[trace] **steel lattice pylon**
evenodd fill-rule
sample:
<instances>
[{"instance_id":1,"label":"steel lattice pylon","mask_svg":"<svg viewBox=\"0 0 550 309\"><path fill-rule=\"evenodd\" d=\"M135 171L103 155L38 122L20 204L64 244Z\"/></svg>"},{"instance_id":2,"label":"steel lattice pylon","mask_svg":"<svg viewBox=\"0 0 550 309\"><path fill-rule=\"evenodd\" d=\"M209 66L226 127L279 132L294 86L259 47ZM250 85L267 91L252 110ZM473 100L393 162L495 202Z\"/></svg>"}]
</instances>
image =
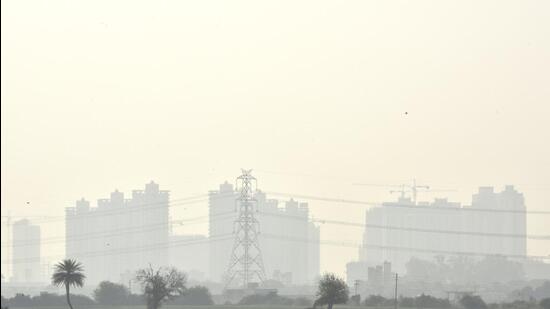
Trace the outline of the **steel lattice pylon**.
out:
<instances>
[{"instance_id":1,"label":"steel lattice pylon","mask_svg":"<svg viewBox=\"0 0 550 309\"><path fill-rule=\"evenodd\" d=\"M257 202L254 198L254 193L256 190L256 179L251 174L251 170L243 170L241 176L237 177L237 190L239 190L239 196L236 201L239 213L238 217L234 222L234 228L235 240L226 273L226 288L232 285L236 285L242 288L249 288L251 283L255 282L259 283L264 281L266 277L258 238L259 232L259 223L254 214L257 209Z\"/></svg>"}]
</instances>

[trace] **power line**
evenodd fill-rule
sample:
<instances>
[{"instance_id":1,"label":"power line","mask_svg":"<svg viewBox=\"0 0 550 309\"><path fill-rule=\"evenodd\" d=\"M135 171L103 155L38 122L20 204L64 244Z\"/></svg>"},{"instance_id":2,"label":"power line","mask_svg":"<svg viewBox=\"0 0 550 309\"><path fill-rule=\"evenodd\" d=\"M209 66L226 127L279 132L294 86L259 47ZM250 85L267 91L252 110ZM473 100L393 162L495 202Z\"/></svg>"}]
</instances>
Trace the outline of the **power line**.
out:
<instances>
[{"instance_id":1,"label":"power line","mask_svg":"<svg viewBox=\"0 0 550 309\"><path fill-rule=\"evenodd\" d=\"M395 251L430 253L453 255L474 256L479 256L483 257L490 256L499 256L518 259L523 259L530 258L535 259L550 260L550 255L546 256L522 255L516 255L496 253L456 251L428 249L396 246L387 246L371 244L360 244L343 241L326 240L324 241L319 241L320 244L338 246L356 248L367 248L384 250ZM289 237L263 233L262 236L268 238L283 239L285 240L317 244L317 242L309 239Z\"/></svg>"},{"instance_id":2,"label":"power line","mask_svg":"<svg viewBox=\"0 0 550 309\"><path fill-rule=\"evenodd\" d=\"M314 241L310 239L291 237L266 233L262 233L260 237L308 243L343 247L358 248L368 248L382 250L412 252L429 253L463 256L479 256L483 257L490 256L499 256L518 259L531 259L550 260L550 255L546 256L524 255L516 255L480 252L473 252L453 251L395 246L387 246L372 244L359 244L347 241L326 240ZM175 247L187 245L191 245L213 241L231 240L235 235L231 233L212 236L204 240L184 241L180 241L172 243L157 244L146 246L130 248L122 248L114 250L106 250L87 252L81 254L88 256L100 256L116 254L121 254L145 251L168 247L172 246ZM29 258L10 260L3 260L1 264L7 264L26 263L34 261L39 261L44 258L49 259L56 257L62 257L65 255L57 255L53 256L45 256L38 258Z\"/></svg>"},{"instance_id":3,"label":"power line","mask_svg":"<svg viewBox=\"0 0 550 309\"><path fill-rule=\"evenodd\" d=\"M15 244L11 244L3 242L1 247L13 247L37 245L38 244L42 245L46 244L78 241L105 238L127 234L138 234L165 228L175 223L186 223L186 225L190 225L208 222L213 217L219 217L232 219L236 212L231 211L209 216L204 216L188 219L171 220L167 222L137 226L126 228L116 229L91 233L86 233L71 237L59 236L37 239L32 239L28 241Z\"/></svg>"},{"instance_id":4,"label":"power line","mask_svg":"<svg viewBox=\"0 0 550 309\"><path fill-rule=\"evenodd\" d=\"M517 238L524 238L540 240L550 240L550 235L515 234L496 233L461 231L417 228L375 224L343 221L327 219L311 218L310 221L325 224L332 224L348 226L382 229L425 233L448 234L460 235L481 236L494 237ZM263 215L281 217L298 220L304 220L305 217L265 212L259 212Z\"/></svg>"},{"instance_id":5,"label":"power line","mask_svg":"<svg viewBox=\"0 0 550 309\"><path fill-rule=\"evenodd\" d=\"M146 210L151 209L162 208L166 207L166 205L171 203L176 204L181 204L180 202L192 200L206 197L206 193L201 195L198 195L170 200L166 201L162 201L147 203L142 203L130 204L126 203L118 207L110 208L90 207L88 213L84 214L86 216L107 216L119 213L124 213L130 211L139 211L135 208L139 208L139 210ZM46 218L46 220L33 220L33 223L37 224L61 221L65 219L65 214L60 216L31 216L29 217L42 218ZM72 206L70 207L65 207L65 209L76 209ZM19 216L22 218L28 218L25 216Z\"/></svg>"},{"instance_id":6,"label":"power line","mask_svg":"<svg viewBox=\"0 0 550 309\"><path fill-rule=\"evenodd\" d=\"M75 241L115 236L131 233L141 233L154 230L153 225L162 228L167 225L178 223L183 224L183 223L196 221L198 222L188 223L187 225L210 221L212 217L226 217L233 218L236 212L230 211L229 212L186 219L171 220L166 223L159 223L150 225L138 226L127 228L104 231L93 233L82 234L75 237L54 236L37 240L30 240L24 243L12 244L12 247L33 245L34 244L44 244L57 243L67 241ZM550 240L550 235L515 234L501 233L494 233L450 230L430 229L408 227L385 225L367 224L356 222L342 221L318 218L311 218L309 221L324 224L331 224L347 226L393 230L427 233L446 234L509 238L524 238L536 240ZM266 212L260 212L261 215L274 216L290 219L301 220L307 219L306 217L296 216L285 214L281 214ZM11 244L3 242L1 247L7 247ZM209 219L204 221L198 221L196 220Z\"/></svg>"},{"instance_id":7,"label":"power line","mask_svg":"<svg viewBox=\"0 0 550 309\"><path fill-rule=\"evenodd\" d=\"M181 206L194 204L208 201L204 198L198 200L195 196L190 198L184 198L171 201L156 202L150 203L137 204L127 207L119 207L111 209L102 209L97 207L91 208L91 211L81 214L76 215L74 219L78 220L79 219L100 217L111 216L118 214L125 214L137 212L168 208ZM59 216L54 219L41 221L38 221L32 222L36 224L64 221L66 218L66 216Z\"/></svg>"},{"instance_id":8,"label":"power line","mask_svg":"<svg viewBox=\"0 0 550 309\"><path fill-rule=\"evenodd\" d=\"M97 257L104 256L125 254L138 252L142 252L164 248L187 246L207 243L232 239L234 235L231 233L229 234L224 234L213 236L199 240L184 240L173 242L167 242L150 245L126 248L122 248L111 250L99 250L79 253L79 254L88 257ZM36 258L25 258L19 259L3 260L1 264L10 264L27 263L41 260L42 259L51 259L61 257L65 257L65 255L52 255L50 256L44 256Z\"/></svg>"},{"instance_id":9,"label":"power line","mask_svg":"<svg viewBox=\"0 0 550 309\"><path fill-rule=\"evenodd\" d=\"M494 237L504 237L538 239L547 240L550 236L546 235L512 234L488 233L462 231L440 230L381 225L365 224L354 222L318 219L312 219L313 222L363 227L420 232L425 233L458 234ZM172 207L193 204L215 199L235 196L233 191L230 195L224 196L217 196L209 195L209 199L203 199L195 200L198 198L208 196L207 194L174 200L179 202L167 202L158 203L140 204L145 207L114 209L123 213L130 211L136 211L145 210L162 207ZM369 247L371 248L419 252L440 253L463 255L485 256L494 254L475 252L466 252L446 251L414 248L382 246L366 244L361 246L351 245L354 247ZM497 209L483 208L472 209L470 208L438 208L427 206L420 206L392 204L388 205L383 206L395 207L418 208L426 208L432 210L460 210L490 212L521 213L525 213L546 214L550 213L546 211L517 211ZM325 201L380 206L381 204L368 202L310 196L281 193L268 193L273 195L286 196ZM521 258L528 257L542 259L547 259L550 257L542 256L504 255L508 257ZM112 210L103 210L97 215L98 217L112 215ZM320 244L339 245L343 244L335 244L328 241L321 241ZM289 218L294 217L290 215L277 215ZM169 222L177 222L183 220L173 220ZM264 213L270 215L276 215L278 214ZM79 241L86 238L78 238ZM302 217L293 216L302 219ZM106 235L112 236L117 234ZM103 233L111 233L111 231ZM230 214L231 212L225 213ZM144 228L145 226L139 227Z\"/></svg>"},{"instance_id":10,"label":"power line","mask_svg":"<svg viewBox=\"0 0 550 309\"><path fill-rule=\"evenodd\" d=\"M381 203L365 201L342 199L338 198L322 197L308 195L287 193L275 192L265 192L268 194L276 196L290 197L331 202L351 204L371 206L393 207L398 208L427 209L431 210L458 211L486 212L501 213L528 214L541 214L546 215L550 214L550 211L536 210L527 211L490 208L457 207L439 207L420 205L413 205L394 203Z\"/></svg>"},{"instance_id":11,"label":"power line","mask_svg":"<svg viewBox=\"0 0 550 309\"><path fill-rule=\"evenodd\" d=\"M285 240L323 245L356 248L368 248L382 250L444 254L462 256L479 256L483 257L492 256L499 256L518 259L533 259L550 260L550 255L546 256L524 255L516 255L492 253L452 251L427 249L396 246L386 246L371 244L359 244L347 241L326 240L317 242L309 239L299 238L270 234L262 233L260 237ZM172 244L168 243L146 246L130 248L122 248L117 250L108 250L96 251L81 253L87 256L103 256L115 254L121 254L145 251L168 247L175 247L198 244L205 243L212 241L216 241L231 240L235 235L231 233L212 236L204 240L180 241ZM3 260L1 264L20 263L26 263L34 261L38 261L43 258L63 257L63 255L57 255L53 256L47 256L39 258L30 258L10 260Z\"/></svg>"},{"instance_id":12,"label":"power line","mask_svg":"<svg viewBox=\"0 0 550 309\"><path fill-rule=\"evenodd\" d=\"M99 217L110 216L118 214L125 214L135 212L161 208L169 208L206 202L212 200L221 199L234 196L230 194L218 194L215 196L208 194L201 194L182 198L174 199L167 201L147 203L132 204L125 206L108 209L95 207L91 207L89 212L82 215L82 217ZM30 217L48 218L44 220L33 220L32 224L40 224L64 221L67 216L32 216ZM18 216L21 218L27 218L24 216ZM66 207L70 209L75 207Z\"/></svg>"},{"instance_id":13,"label":"power line","mask_svg":"<svg viewBox=\"0 0 550 309\"><path fill-rule=\"evenodd\" d=\"M333 220L317 219L313 219L314 222L334 224L361 227L382 229L393 230L408 231L426 233L448 234L461 235L477 236L492 237L515 238L524 238L538 240L550 240L550 235L542 235L520 234L496 233L479 232L465 231L447 230L429 229L418 228L404 227L383 225L369 224L354 223L350 222Z\"/></svg>"}]
</instances>

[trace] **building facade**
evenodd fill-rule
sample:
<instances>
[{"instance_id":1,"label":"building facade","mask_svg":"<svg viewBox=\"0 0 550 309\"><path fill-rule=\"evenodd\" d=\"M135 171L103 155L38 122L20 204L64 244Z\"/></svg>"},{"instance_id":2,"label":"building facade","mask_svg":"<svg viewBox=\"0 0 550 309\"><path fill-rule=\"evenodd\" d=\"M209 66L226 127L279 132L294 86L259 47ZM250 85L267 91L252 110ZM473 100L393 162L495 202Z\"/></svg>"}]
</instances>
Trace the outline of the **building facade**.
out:
<instances>
[{"instance_id":1,"label":"building facade","mask_svg":"<svg viewBox=\"0 0 550 309\"><path fill-rule=\"evenodd\" d=\"M39 226L31 224L29 220L25 219L14 222L12 229L12 241L13 247L12 251L13 273L12 282L17 283L37 283L42 281L41 256L41 231Z\"/></svg>"},{"instance_id":2,"label":"building facade","mask_svg":"<svg viewBox=\"0 0 550 309\"><path fill-rule=\"evenodd\" d=\"M290 200L284 203L284 207L279 206L279 201L274 199L268 199L265 193L258 191L255 195L258 209L256 215L260 225L259 241L267 279L283 281L287 284L298 285L308 285L313 284L319 274L320 263L319 234L319 227L314 225L309 219L309 211L308 204ZM209 195L209 202L210 268L210 279L216 281L222 281L229 262L234 239L226 236L233 234L233 222L237 217L237 193L232 185L226 182L220 185L219 190L211 191Z\"/></svg>"},{"instance_id":3,"label":"building facade","mask_svg":"<svg viewBox=\"0 0 550 309\"><path fill-rule=\"evenodd\" d=\"M432 203L424 203L414 204L409 198L400 198L397 203L385 203L381 206L369 209L366 214L366 226L363 237L363 245L359 252L359 260L370 266L380 265L386 261L390 261L397 272L403 273L407 262L414 257L431 261L437 256L450 256L462 252L491 255L504 255L522 257L526 255L526 237L495 237L487 234L526 234L526 223L524 199L522 194L516 191L513 186L506 186L502 192L495 192L492 187L481 187L477 193L472 196L472 206L463 206L458 203L452 203L444 199L437 199ZM440 231L440 233L430 232L428 230Z\"/></svg>"},{"instance_id":4,"label":"building facade","mask_svg":"<svg viewBox=\"0 0 550 309\"><path fill-rule=\"evenodd\" d=\"M96 207L90 207L90 203L84 199L77 201L75 207L66 208L66 258L75 258L83 264L87 277L87 282L94 284L104 280L108 280L116 282L120 281L123 273L134 272L138 269L151 265L154 267L167 266L169 262L169 191L159 190L159 184L152 182L146 185L144 190L134 190L130 199L125 199L124 194L117 190L111 194L110 199L99 199Z\"/></svg>"}]
</instances>

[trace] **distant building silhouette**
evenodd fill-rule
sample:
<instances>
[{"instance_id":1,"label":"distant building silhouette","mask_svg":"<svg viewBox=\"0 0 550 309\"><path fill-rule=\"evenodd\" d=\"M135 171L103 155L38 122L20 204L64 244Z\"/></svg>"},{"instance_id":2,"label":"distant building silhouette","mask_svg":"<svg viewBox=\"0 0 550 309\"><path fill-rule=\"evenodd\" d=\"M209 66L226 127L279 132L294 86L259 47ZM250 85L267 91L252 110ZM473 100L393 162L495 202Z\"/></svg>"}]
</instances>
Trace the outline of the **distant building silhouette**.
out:
<instances>
[{"instance_id":1,"label":"distant building silhouette","mask_svg":"<svg viewBox=\"0 0 550 309\"><path fill-rule=\"evenodd\" d=\"M41 231L39 225L32 225L29 220L25 219L14 222L12 232L13 249L12 253L13 265L13 273L12 282L17 283L36 283L42 281L41 256Z\"/></svg>"},{"instance_id":2,"label":"distant building silhouette","mask_svg":"<svg viewBox=\"0 0 550 309\"><path fill-rule=\"evenodd\" d=\"M348 262L346 265L346 279L348 286L354 286L355 282L359 281L366 282L368 279L368 267L365 261L354 261L352 262Z\"/></svg>"},{"instance_id":3,"label":"distant building silhouette","mask_svg":"<svg viewBox=\"0 0 550 309\"><path fill-rule=\"evenodd\" d=\"M493 212L479 212L476 214L472 213L463 220L465 230L485 233L508 234L526 234L526 217L525 213L524 195L516 191L513 186L507 185L504 190L499 193L494 192L493 187L480 187L478 193L473 195L471 208L485 208L501 210L508 210L519 211L519 213ZM521 238L494 237L486 236L480 236L467 238L462 240L465 250L476 252L485 252L497 254L519 255L524 256L527 252L527 242L525 237Z\"/></svg>"},{"instance_id":4,"label":"distant building silhouette","mask_svg":"<svg viewBox=\"0 0 550 309\"><path fill-rule=\"evenodd\" d=\"M348 286L353 287L357 287L360 294L373 295L382 295L386 297L392 297L394 290L394 283L395 273L392 272L392 266L390 262L386 261L383 264L379 265L368 266L366 262L350 262L346 264L346 273Z\"/></svg>"},{"instance_id":5,"label":"distant building silhouette","mask_svg":"<svg viewBox=\"0 0 550 309\"><path fill-rule=\"evenodd\" d=\"M208 238L204 235L198 235L185 234L181 235L170 235L170 251L169 264L181 270L186 272L190 280L203 281L208 273L208 266L209 260L208 256L209 248Z\"/></svg>"},{"instance_id":6,"label":"distant building silhouette","mask_svg":"<svg viewBox=\"0 0 550 309\"><path fill-rule=\"evenodd\" d=\"M99 199L96 207L90 207L90 203L84 199L77 201L75 207L66 208L66 258L75 258L83 263L88 283L94 284L104 280L119 281L121 274L134 271L140 268L146 267L150 264L155 267L168 265L169 225L169 191L159 190L159 185L151 181L145 186L145 190L133 190L131 199L125 199L123 193L117 190L111 194L110 199Z\"/></svg>"},{"instance_id":7,"label":"distant building silhouette","mask_svg":"<svg viewBox=\"0 0 550 309\"><path fill-rule=\"evenodd\" d=\"M309 209L307 203L300 203L291 199L285 203L285 207L279 207L279 201L274 199L268 199L263 192L258 191L255 195L258 207L258 212L256 216L260 224L260 232L259 239L265 268L268 279L282 281L286 284L292 284L305 285L314 284L314 280L318 277L320 269L319 227L315 226L309 219ZM232 185L226 182L220 185L219 190L210 192L209 201L209 210L210 222L209 226L210 244L210 266L209 277L215 281L222 281L227 267L234 240L232 238L219 240L216 237L233 233L233 220L237 217L236 206L237 193Z\"/></svg>"},{"instance_id":8,"label":"distant building silhouette","mask_svg":"<svg viewBox=\"0 0 550 309\"><path fill-rule=\"evenodd\" d=\"M435 256L440 256L445 254L427 252L430 250L457 252L468 252L522 256L526 256L526 237L496 237L485 235L477 235L454 233L438 233L404 230L399 228L480 233L489 234L526 234L526 225L525 208L523 195L515 190L513 186L506 186L502 192L496 193L492 187L480 187L479 192L473 195L471 206L462 206L458 203L452 203L444 199L437 199L432 203L420 203L416 205L408 198L400 198L397 203L385 203L381 206L369 209L366 214L366 226L363 237L363 246L359 252L359 261L364 262L369 266L379 265L386 261L390 261L397 272L404 272L406 263L413 257L429 260L433 260ZM493 209L497 211L461 211L460 208L483 209ZM406 249L409 248L426 250L426 252L417 252ZM520 211L520 213L508 212L499 212L498 210Z\"/></svg>"},{"instance_id":9,"label":"distant building silhouette","mask_svg":"<svg viewBox=\"0 0 550 309\"><path fill-rule=\"evenodd\" d=\"M378 288L381 291L388 290L388 287L393 287L392 280L393 274L391 271L391 263L386 261L383 265L379 265L368 267L368 274L367 283L371 286Z\"/></svg>"},{"instance_id":10,"label":"distant building silhouette","mask_svg":"<svg viewBox=\"0 0 550 309\"><path fill-rule=\"evenodd\" d=\"M227 268L234 240L232 238L220 240L217 240L218 237L233 233L233 222L237 215L236 202L237 194L231 184L225 182L219 186L219 191L209 191L209 235L210 239L209 250L210 255L209 264L209 276L212 281L222 281L222 278Z\"/></svg>"}]
</instances>

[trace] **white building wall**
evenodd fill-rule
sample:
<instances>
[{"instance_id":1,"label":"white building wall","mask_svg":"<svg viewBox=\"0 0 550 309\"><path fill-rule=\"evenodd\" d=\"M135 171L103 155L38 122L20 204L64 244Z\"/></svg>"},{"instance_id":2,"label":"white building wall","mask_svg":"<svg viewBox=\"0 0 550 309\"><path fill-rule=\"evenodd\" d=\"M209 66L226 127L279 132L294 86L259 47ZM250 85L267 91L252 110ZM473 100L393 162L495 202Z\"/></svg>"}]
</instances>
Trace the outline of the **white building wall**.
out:
<instances>
[{"instance_id":1,"label":"white building wall","mask_svg":"<svg viewBox=\"0 0 550 309\"><path fill-rule=\"evenodd\" d=\"M429 260L433 260L437 256L448 256L457 254L446 254L429 251L468 252L525 256L526 252L526 238L496 237L475 235L444 233L436 233L406 230L392 229L392 227L401 228L447 231L489 233L512 234L526 234L526 222L524 214L504 212L492 212L461 210L460 204L448 202L444 199L437 199L432 203L421 203L418 208L408 199L401 199L396 203L386 203L382 206L369 209L366 213L366 226L363 238L363 246L359 251L360 261L364 261L370 266L378 265L385 261L390 261L397 272L404 272L406 263L413 257ZM511 186L507 186L504 191L497 193L490 187L481 187L478 193L473 195L472 206L466 206L465 209L479 209L512 210L525 211L523 195L519 193ZM409 207L398 207L400 205Z\"/></svg>"},{"instance_id":2,"label":"white building wall","mask_svg":"<svg viewBox=\"0 0 550 309\"><path fill-rule=\"evenodd\" d=\"M319 229L309 222L309 212L307 204L291 200L286 203L284 208L279 207L279 201L268 199L263 192L257 192L255 196L258 208L256 216L260 224L259 242L267 278L272 279L286 273L291 273L291 284L310 284L319 275ZM232 185L226 183L221 185L219 191L210 191L210 236L232 234L233 230L233 221L238 215L235 209L236 194ZM210 279L216 281L223 281L222 277L226 271L234 241L234 239L219 241L214 238L210 243ZM220 220L220 215L229 212L229 217L225 216L224 220Z\"/></svg>"},{"instance_id":3,"label":"white building wall","mask_svg":"<svg viewBox=\"0 0 550 309\"><path fill-rule=\"evenodd\" d=\"M112 193L109 199L99 199L97 207L91 208L88 202L83 199L77 202L76 207L66 208L66 257L76 259L83 264L87 277L87 284L96 284L104 280L119 282L122 273L134 272L151 264L153 267L168 266L169 228L169 192L159 190L158 184L152 182L146 185L145 190L134 190L131 199L124 199L123 193L116 191Z\"/></svg>"},{"instance_id":4,"label":"white building wall","mask_svg":"<svg viewBox=\"0 0 550 309\"><path fill-rule=\"evenodd\" d=\"M41 252L40 248L41 244L41 236L40 227L36 225L32 225L29 220L24 219L14 222L12 233L13 248L12 252L13 268L13 276L12 281L15 283L36 283L42 281L42 274L40 261L41 257Z\"/></svg>"},{"instance_id":5,"label":"white building wall","mask_svg":"<svg viewBox=\"0 0 550 309\"><path fill-rule=\"evenodd\" d=\"M209 266L209 278L214 281L219 282L223 282L223 277L228 266L230 256L234 241L232 237L225 237L229 234L233 234L233 222L237 216L237 211L235 201L237 196L232 185L226 182L220 186L219 191L211 191L209 194L209 235L210 239L209 248L210 253Z\"/></svg>"}]
</instances>

